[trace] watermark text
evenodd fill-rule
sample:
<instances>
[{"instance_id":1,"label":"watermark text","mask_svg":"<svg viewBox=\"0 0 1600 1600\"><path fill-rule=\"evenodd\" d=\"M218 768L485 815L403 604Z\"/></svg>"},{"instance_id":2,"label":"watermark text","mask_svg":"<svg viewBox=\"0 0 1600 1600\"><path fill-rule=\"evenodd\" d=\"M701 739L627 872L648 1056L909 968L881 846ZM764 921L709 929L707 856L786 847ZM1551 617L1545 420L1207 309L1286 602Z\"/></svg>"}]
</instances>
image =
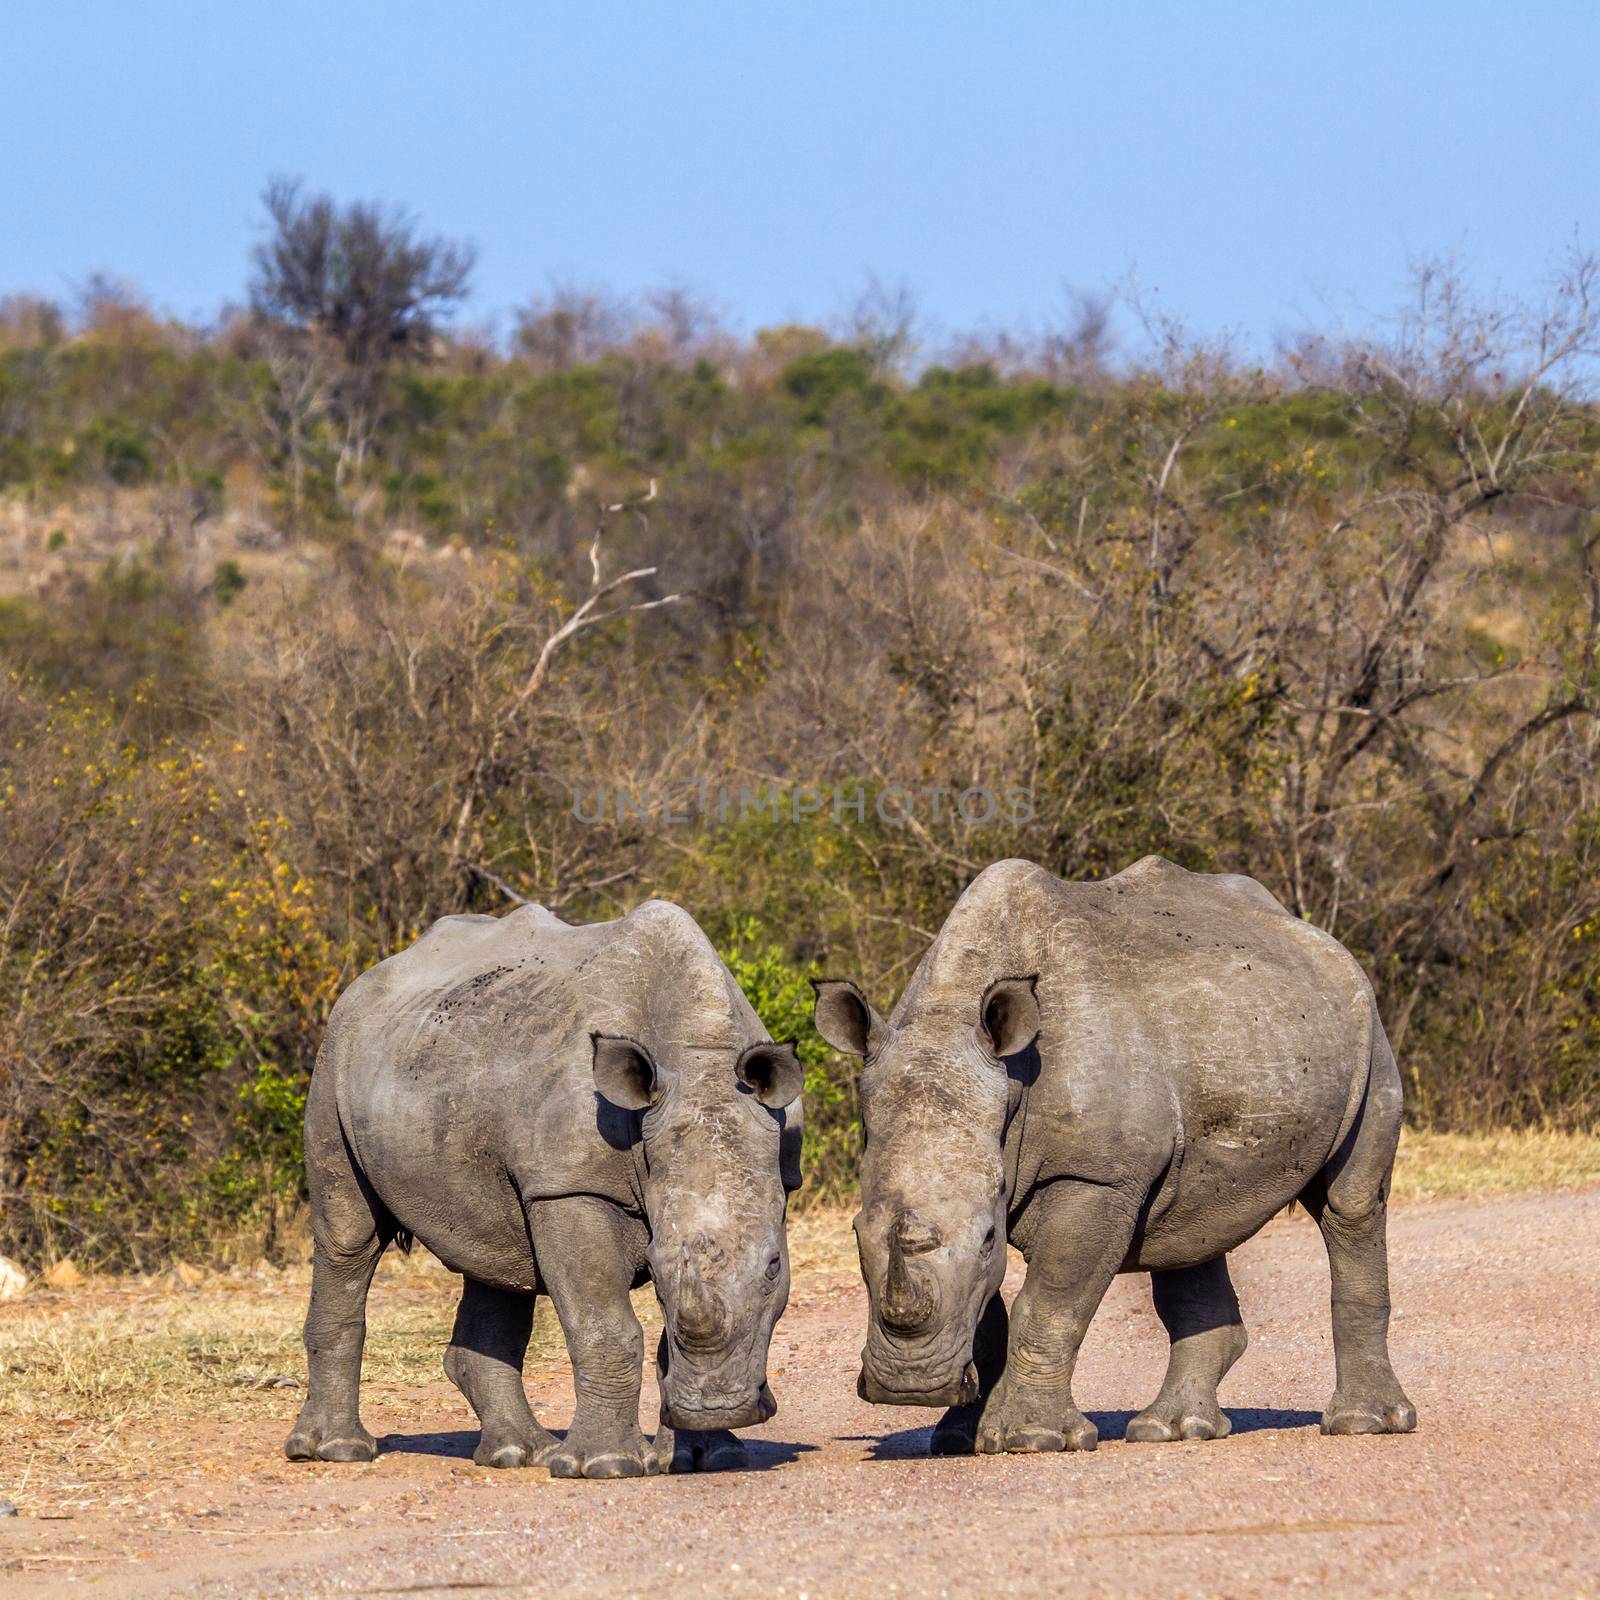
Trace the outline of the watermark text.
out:
<instances>
[{"instance_id":1,"label":"watermark text","mask_svg":"<svg viewBox=\"0 0 1600 1600\"><path fill-rule=\"evenodd\" d=\"M872 818L887 826L906 827L919 823L943 824L955 821L971 826L1027 823L1036 817L1031 792L1022 787L888 785L872 790L858 783L746 787L693 779L636 788L624 786L578 786L572 794L572 814L582 823L653 823L670 826L723 825L760 820L795 825L825 821L837 826L851 822L864 825Z\"/></svg>"}]
</instances>

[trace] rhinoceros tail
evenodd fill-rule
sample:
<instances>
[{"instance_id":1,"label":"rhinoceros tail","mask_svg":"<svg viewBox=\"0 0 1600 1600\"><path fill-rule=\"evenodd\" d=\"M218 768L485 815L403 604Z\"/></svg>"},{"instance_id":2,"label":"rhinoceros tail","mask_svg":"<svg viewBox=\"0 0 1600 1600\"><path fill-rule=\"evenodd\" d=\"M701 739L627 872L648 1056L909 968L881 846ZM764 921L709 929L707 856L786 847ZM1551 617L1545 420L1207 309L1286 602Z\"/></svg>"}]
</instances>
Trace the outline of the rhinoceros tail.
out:
<instances>
[{"instance_id":1,"label":"rhinoceros tail","mask_svg":"<svg viewBox=\"0 0 1600 1600\"><path fill-rule=\"evenodd\" d=\"M414 1244L414 1235L411 1230L401 1227L396 1230L393 1241L396 1247L404 1254L409 1254Z\"/></svg>"}]
</instances>

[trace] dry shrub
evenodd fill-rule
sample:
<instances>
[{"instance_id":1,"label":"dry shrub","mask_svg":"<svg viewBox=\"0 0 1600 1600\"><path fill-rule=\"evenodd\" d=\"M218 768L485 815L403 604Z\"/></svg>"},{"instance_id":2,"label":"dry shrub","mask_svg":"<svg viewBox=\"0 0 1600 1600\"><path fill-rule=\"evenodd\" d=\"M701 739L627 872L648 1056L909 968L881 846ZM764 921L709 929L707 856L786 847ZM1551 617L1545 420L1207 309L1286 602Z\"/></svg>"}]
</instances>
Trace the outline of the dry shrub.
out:
<instances>
[{"instance_id":1,"label":"dry shrub","mask_svg":"<svg viewBox=\"0 0 1600 1600\"><path fill-rule=\"evenodd\" d=\"M638 350L409 378L373 448L382 459L470 462L457 504L499 504L522 472L524 529L444 547L334 525L324 544L242 561L225 592L171 557L172 530L147 526L139 580L70 611L47 594L0 611L15 667L0 693L4 796L0 844L0 1142L6 1251L130 1263L280 1241L296 1221L299 1110L322 1020L343 984L445 913L538 899L577 919L612 915L654 892L681 900L708 928L773 1030L807 1042L810 1193L847 1195L858 1145L851 1068L806 1032L806 976L852 974L887 1008L962 887L990 860L1020 854L1071 877L1102 875L1156 850L1196 869L1253 872L1292 910L1341 936L1371 970L1419 1124L1591 1126L1600 1100L1597 421L1570 386L1596 341L1594 267L1578 262L1541 321L1485 319L1433 285L1395 344L1268 376L1163 334L1160 362L1086 394L983 368L898 379L856 348L802 340L779 370L771 339L725 382L712 345L647 362ZM724 788L762 803L684 826L665 801ZM660 494L590 519L578 481L615 500L660 469ZM640 804L582 822L571 797L621 789ZM568 479L528 463L551 438L582 460ZM132 618L166 630L134 676ZM919 796L905 821L879 816L875 801L895 788ZM955 797L982 788L1003 798L991 815L964 814ZM506 417L535 416L550 439L512 439Z\"/></svg>"}]
</instances>

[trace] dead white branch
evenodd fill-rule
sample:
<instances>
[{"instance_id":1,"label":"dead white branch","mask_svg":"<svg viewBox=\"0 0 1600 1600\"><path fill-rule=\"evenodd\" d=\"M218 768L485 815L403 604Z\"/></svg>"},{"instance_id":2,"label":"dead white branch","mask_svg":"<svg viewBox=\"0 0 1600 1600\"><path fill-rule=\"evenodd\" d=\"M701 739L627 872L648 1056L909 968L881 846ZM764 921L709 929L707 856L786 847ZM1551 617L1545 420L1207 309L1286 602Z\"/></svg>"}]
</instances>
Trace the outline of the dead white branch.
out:
<instances>
[{"instance_id":1,"label":"dead white branch","mask_svg":"<svg viewBox=\"0 0 1600 1600\"><path fill-rule=\"evenodd\" d=\"M601 608L611 596L654 576L659 569L654 565L631 570L608 580L603 577L602 546L607 517L642 507L657 499L658 482L652 477L645 495L603 506L588 553L591 572L590 593L574 612L548 634L520 691L492 721L486 739L471 768L452 833L450 856L468 872L480 870L463 857L467 836L487 776L499 754L503 740L528 705L545 688L553 663L563 645L583 632L625 616L639 614L679 603L687 596L678 592L653 599Z\"/></svg>"}]
</instances>

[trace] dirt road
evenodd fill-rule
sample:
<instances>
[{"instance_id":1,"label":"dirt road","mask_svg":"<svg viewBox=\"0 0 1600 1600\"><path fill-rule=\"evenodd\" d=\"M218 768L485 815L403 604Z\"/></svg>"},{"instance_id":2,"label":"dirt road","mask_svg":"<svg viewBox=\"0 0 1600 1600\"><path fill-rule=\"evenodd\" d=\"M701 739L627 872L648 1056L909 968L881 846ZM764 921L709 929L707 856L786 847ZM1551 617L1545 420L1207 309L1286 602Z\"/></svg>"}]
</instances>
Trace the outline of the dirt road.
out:
<instances>
[{"instance_id":1,"label":"dirt road","mask_svg":"<svg viewBox=\"0 0 1600 1600\"><path fill-rule=\"evenodd\" d=\"M371 1466L293 1466L275 1457L299 1396L285 1393L282 1421L131 1428L116 1441L134 1477L161 1451L162 1486L114 1510L85 1506L69 1520L9 1519L0 1525L0 1590L14 1599L57 1594L268 1596L459 1594L496 1597L969 1595L1600 1594L1600 1421L1600 1191L1398 1207L1391 1224L1396 1292L1394 1362L1422 1416L1414 1437L1322 1439L1315 1424L1332 1382L1325 1264L1318 1236L1304 1217L1282 1218L1232 1259L1252 1346L1222 1390L1235 1432L1224 1442L1137 1446L1120 1442L1125 1420L1157 1390L1166 1355L1143 1277L1119 1280L1094 1325L1080 1364L1076 1395L1100 1426L1103 1446L1091 1455L932 1460L925 1455L931 1413L870 1408L853 1394L864 1297L841 1251L799 1276L771 1361L780 1415L753 1435L755 1470L740 1474L589 1484L474 1468L463 1405L444 1382L369 1401L366 1420L385 1450ZM571 1402L564 1364L551 1360L529 1369L530 1392L547 1422L564 1424Z\"/></svg>"}]
</instances>

